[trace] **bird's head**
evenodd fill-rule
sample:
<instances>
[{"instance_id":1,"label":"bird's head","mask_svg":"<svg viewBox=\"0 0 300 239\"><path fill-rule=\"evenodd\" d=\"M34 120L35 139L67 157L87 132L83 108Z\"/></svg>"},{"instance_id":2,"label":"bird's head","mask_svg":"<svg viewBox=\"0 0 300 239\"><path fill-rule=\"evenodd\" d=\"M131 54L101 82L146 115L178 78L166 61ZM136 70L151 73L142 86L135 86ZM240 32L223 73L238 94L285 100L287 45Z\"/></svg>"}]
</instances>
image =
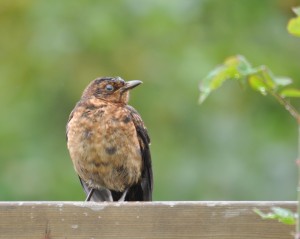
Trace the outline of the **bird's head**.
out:
<instances>
[{"instance_id":1,"label":"bird's head","mask_svg":"<svg viewBox=\"0 0 300 239\"><path fill-rule=\"evenodd\" d=\"M101 77L103 78L98 78L93 81L87 86L82 95L82 99L85 99L93 97L111 102L118 103L122 103L127 104L127 103L129 99L129 90L134 88L142 83L142 81L136 80L129 81L125 82L122 78L118 77Z\"/></svg>"}]
</instances>

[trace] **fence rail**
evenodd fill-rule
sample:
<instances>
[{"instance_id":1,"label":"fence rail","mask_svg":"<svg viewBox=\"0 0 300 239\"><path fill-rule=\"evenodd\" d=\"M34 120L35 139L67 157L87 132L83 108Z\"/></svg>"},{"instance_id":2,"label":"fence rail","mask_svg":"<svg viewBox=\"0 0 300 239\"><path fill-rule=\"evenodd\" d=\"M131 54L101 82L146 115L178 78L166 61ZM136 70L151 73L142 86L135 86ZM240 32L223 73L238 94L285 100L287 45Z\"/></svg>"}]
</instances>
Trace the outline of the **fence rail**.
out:
<instances>
[{"instance_id":1,"label":"fence rail","mask_svg":"<svg viewBox=\"0 0 300 239\"><path fill-rule=\"evenodd\" d=\"M215 239L219 238L226 239L260 239L269 238L276 239L291 238L295 227L285 225L273 220L264 220L252 211L255 207L267 213L273 206L287 208L296 211L296 202L263 202L259 201L243 202L213 201L193 202L126 202L122 203L64 202L0 202L0 239L15 239L23 238L30 239L60 239L86 238L90 239L103 238L133 239L138 238L186 238Z\"/></svg>"}]
</instances>

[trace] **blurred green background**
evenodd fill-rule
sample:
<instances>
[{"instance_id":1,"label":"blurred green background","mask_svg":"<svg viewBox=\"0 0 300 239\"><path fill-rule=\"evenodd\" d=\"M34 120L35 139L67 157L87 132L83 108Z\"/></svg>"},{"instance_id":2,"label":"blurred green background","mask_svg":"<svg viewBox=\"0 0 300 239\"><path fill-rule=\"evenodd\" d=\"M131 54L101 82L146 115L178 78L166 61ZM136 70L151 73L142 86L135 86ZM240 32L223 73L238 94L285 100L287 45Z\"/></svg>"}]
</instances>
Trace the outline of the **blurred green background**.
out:
<instances>
[{"instance_id":1,"label":"blurred green background","mask_svg":"<svg viewBox=\"0 0 300 239\"><path fill-rule=\"evenodd\" d=\"M285 75L294 79L296 86L300 87L300 39L290 36L286 30L286 24L293 14L290 8L300 4L297 0L171 0L75 1L1 0L0 8L0 200L81 200L85 198L67 151L65 137L65 126L70 113L86 85L97 76L120 76L126 80L139 79L145 83L132 92L130 103L140 112L152 138L151 146L155 184L153 200L295 200L297 179L295 161L297 153L297 125L288 113L271 98L262 96L248 89L243 89L232 81L209 97L203 105L198 105L198 84L205 75L229 55L242 54L255 65L267 64L276 75Z\"/></svg>"}]
</instances>

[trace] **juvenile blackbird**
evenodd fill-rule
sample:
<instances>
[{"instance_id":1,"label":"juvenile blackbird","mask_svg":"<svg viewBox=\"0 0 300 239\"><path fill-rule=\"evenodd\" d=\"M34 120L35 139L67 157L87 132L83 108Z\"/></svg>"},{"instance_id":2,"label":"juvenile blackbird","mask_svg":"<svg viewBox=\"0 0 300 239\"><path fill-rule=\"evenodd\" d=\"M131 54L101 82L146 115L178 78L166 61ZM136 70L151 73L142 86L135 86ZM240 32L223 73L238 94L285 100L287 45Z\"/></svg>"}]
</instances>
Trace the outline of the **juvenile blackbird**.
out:
<instances>
[{"instance_id":1,"label":"juvenile blackbird","mask_svg":"<svg viewBox=\"0 0 300 239\"><path fill-rule=\"evenodd\" d=\"M67 145L75 170L79 176L80 182L87 196L86 201L151 201L152 197L153 181L151 159L149 147L150 139L141 117L135 109L127 104L129 99L129 91L143 82L136 80L126 82L119 77L104 77L96 79L89 84L84 91L80 100L76 105L70 115L67 127Z\"/></svg>"}]
</instances>

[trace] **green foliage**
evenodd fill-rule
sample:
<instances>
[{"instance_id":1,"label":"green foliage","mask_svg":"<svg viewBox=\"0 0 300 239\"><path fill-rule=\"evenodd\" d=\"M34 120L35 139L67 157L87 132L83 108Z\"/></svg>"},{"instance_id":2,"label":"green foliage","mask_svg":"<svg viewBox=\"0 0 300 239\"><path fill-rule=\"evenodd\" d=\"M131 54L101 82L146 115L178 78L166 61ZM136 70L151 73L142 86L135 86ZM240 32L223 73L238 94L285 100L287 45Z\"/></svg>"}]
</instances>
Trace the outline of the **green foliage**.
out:
<instances>
[{"instance_id":1,"label":"green foliage","mask_svg":"<svg viewBox=\"0 0 300 239\"><path fill-rule=\"evenodd\" d=\"M210 93L220 87L226 80L236 80L240 82L244 85L248 82L252 89L259 92L263 95L271 94L280 104L282 104L297 121L298 125L298 129L300 129L300 114L289 101L284 99L288 97L300 97L300 90L296 88L286 87L293 83L291 79L284 77L276 77L269 68L263 65L258 67L252 67L245 57L239 55L227 58L222 65L217 67L208 74L206 78L204 78L200 85L200 103L203 103ZM293 225L297 222L296 229L296 234L299 235L300 231L300 223L298 219L300 216L300 195L298 191L298 209L296 214L287 209L276 207L271 208L272 212L266 214L258 209L253 210L264 219L276 219L284 224ZM300 8L295 8L294 11L299 17L290 20L288 24L288 30L292 35L300 36ZM300 156L300 132L299 130L298 141L298 159ZM300 177L300 167L298 164L298 177Z\"/></svg>"},{"instance_id":2,"label":"green foliage","mask_svg":"<svg viewBox=\"0 0 300 239\"><path fill-rule=\"evenodd\" d=\"M294 18L290 19L290 20L287 27L289 33L295 36L300 37L300 7L296 7L298 8L293 8L293 10L297 16L298 17Z\"/></svg>"},{"instance_id":3,"label":"green foliage","mask_svg":"<svg viewBox=\"0 0 300 239\"><path fill-rule=\"evenodd\" d=\"M248 74L250 74L252 69L251 66L246 59L242 56L237 56L235 57L231 57L225 60L224 64L220 66L217 67L209 73L205 79L201 82L200 87L200 98L199 100L201 104L213 90L215 90L221 86L226 80L230 79L234 79L242 81Z\"/></svg>"},{"instance_id":4,"label":"green foliage","mask_svg":"<svg viewBox=\"0 0 300 239\"><path fill-rule=\"evenodd\" d=\"M283 97L300 97L300 91L299 89L291 88L286 88L284 89L280 92L280 95Z\"/></svg>"},{"instance_id":5,"label":"green foliage","mask_svg":"<svg viewBox=\"0 0 300 239\"><path fill-rule=\"evenodd\" d=\"M217 67L208 74L203 80L200 84L200 98L199 100L201 104L207 98L210 93L220 87L225 81L230 80L236 80L240 82L244 85L247 81L252 89L259 92L264 95L266 95L269 93L273 95L277 95L283 97L300 97L300 90L293 88L285 88L293 82L290 78L283 77L279 77L275 76L269 68L265 66L253 67L251 65L244 56L238 55L227 58L222 65Z\"/></svg>"},{"instance_id":6,"label":"green foliage","mask_svg":"<svg viewBox=\"0 0 300 239\"><path fill-rule=\"evenodd\" d=\"M256 208L256 209L253 210L262 218L265 219L274 219L278 220L278 221L288 225L295 225L297 217L297 214L287 209L285 209L278 207L272 207L271 210L273 212L265 213L264 213L260 210Z\"/></svg>"}]
</instances>

